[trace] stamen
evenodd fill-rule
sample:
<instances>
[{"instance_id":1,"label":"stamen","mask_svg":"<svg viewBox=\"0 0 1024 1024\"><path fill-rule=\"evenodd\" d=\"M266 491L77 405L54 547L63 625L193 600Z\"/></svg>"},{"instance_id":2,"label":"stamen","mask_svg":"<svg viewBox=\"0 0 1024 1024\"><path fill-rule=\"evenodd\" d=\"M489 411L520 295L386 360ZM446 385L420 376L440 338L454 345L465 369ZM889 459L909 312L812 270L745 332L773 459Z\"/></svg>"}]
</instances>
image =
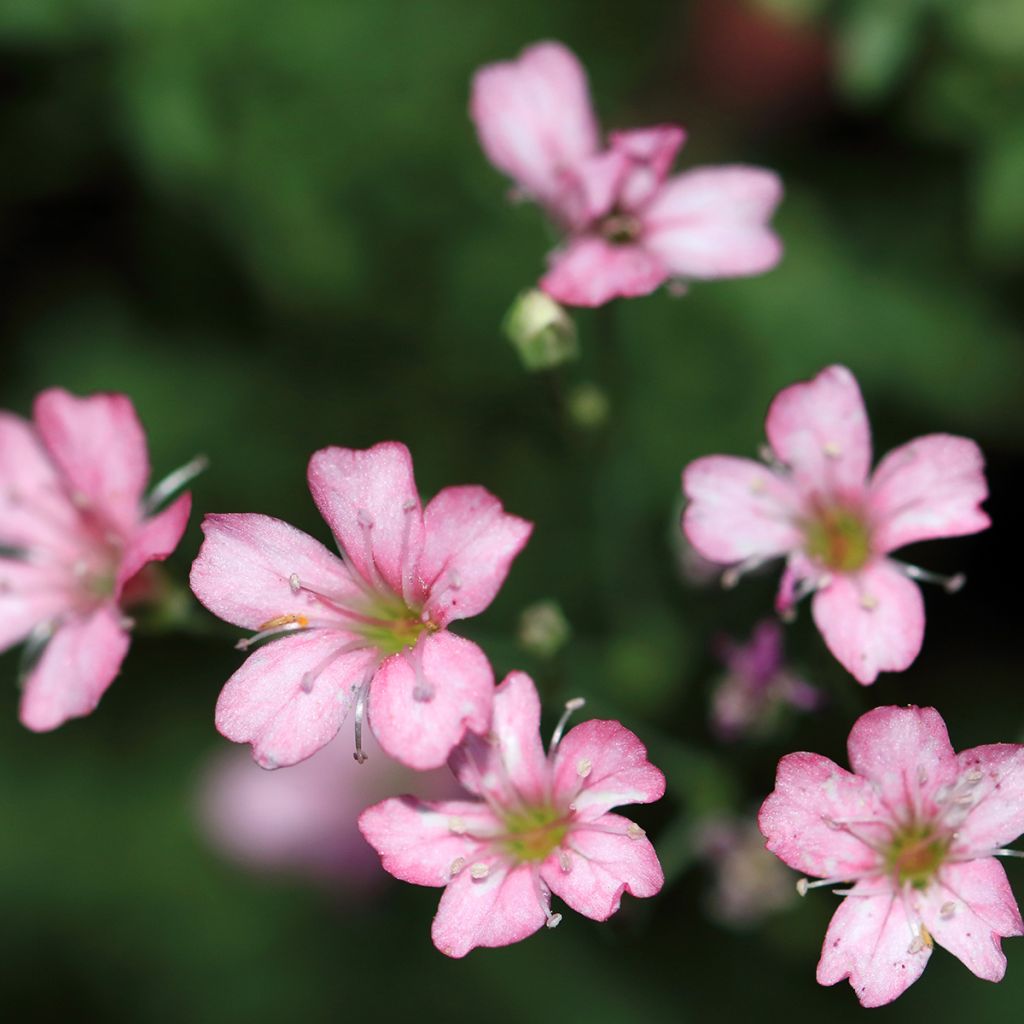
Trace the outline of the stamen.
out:
<instances>
[{"instance_id":1,"label":"stamen","mask_svg":"<svg viewBox=\"0 0 1024 1024\"><path fill-rule=\"evenodd\" d=\"M801 878L796 881L796 890L801 897L806 896L808 891L815 888L833 886L843 882L856 881L865 875L856 875L858 876L836 877L825 879L820 879L812 881L807 878Z\"/></svg>"},{"instance_id":2,"label":"stamen","mask_svg":"<svg viewBox=\"0 0 1024 1024\"><path fill-rule=\"evenodd\" d=\"M154 487L143 503L143 510L146 515L151 514L175 493L208 468L210 460L204 455L198 455L184 465L169 474L158 483Z\"/></svg>"},{"instance_id":3,"label":"stamen","mask_svg":"<svg viewBox=\"0 0 1024 1024\"><path fill-rule=\"evenodd\" d=\"M354 715L355 750L353 756L357 763L362 764L366 762L367 756L362 748L362 729L366 706L366 700L370 682L372 678L373 671L367 673L358 689Z\"/></svg>"},{"instance_id":4,"label":"stamen","mask_svg":"<svg viewBox=\"0 0 1024 1024\"><path fill-rule=\"evenodd\" d=\"M947 593L952 594L958 592L966 584L966 575L962 573L951 575L939 574L899 560L892 560L907 577L916 581L936 584L942 587Z\"/></svg>"},{"instance_id":5,"label":"stamen","mask_svg":"<svg viewBox=\"0 0 1024 1024\"><path fill-rule=\"evenodd\" d=\"M449 870L450 877L455 877L465 866L465 858L461 857L457 857L452 863Z\"/></svg>"},{"instance_id":6,"label":"stamen","mask_svg":"<svg viewBox=\"0 0 1024 1024\"><path fill-rule=\"evenodd\" d=\"M726 569L721 576L721 584L724 589L732 589L736 586L743 575L758 568L768 560L761 556L752 556L743 561Z\"/></svg>"},{"instance_id":7,"label":"stamen","mask_svg":"<svg viewBox=\"0 0 1024 1024\"><path fill-rule=\"evenodd\" d=\"M364 614L344 604L341 599L332 596L303 583L297 573L292 573L288 580L292 593L302 592L327 605L332 612L360 623L376 627L390 628L394 625L392 621ZM357 582L364 593L375 596L372 591L367 590L365 581L357 575Z\"/></svg>"},{"instance_id":8,"label":"stamen","mask_svg":"<svg viewBox=\"0 0 1024 1024\"><path fill-rule=\"evenodd\" d=\"M374 527L374 520L367 510L360 508L357 512L357 521L363 535L364 552L366 567L371 577L369 581L377 591L386 591L391 590L385 583L375 563L372 540L372 531Z\"/></svg>"},{"instance_id":9,"label":"stamen","mask_svg":"<svg viewBox=\"0 0 1024 1024\"><path fill-rule=\"evenodd\" d=\"M465 834L467 830L467 826L464 820L460 817L456 816L451 816L448 821L448 827L450 832L457 835L461 835Z\"/></svg>"},{"instance_id":10,"label":"stamen","mask_svg":"<svg viewBox=\"0 0 1024 1024\"><path fill-rule=\"evenodd\" d=\"M52 635L57 624L56 619L37 624L31 631L23 645L20 656L17 677L19 688L23 688L28 678L37 666Z\"/></svg>"},{"instance_id":11,"label":"stamen","mask_svg":"<svg viewBox=\"0 0 1024 1024\"><path fill-rule=\"evenodd\" d=\"M249 637L238 640L235 645L235 649L244 652L261 641L280 636L284 634L309 628L310 624L308 619L302 615L283 615L262 624L260 630Z\"/></svg>"},{"instance_id":12,"label":"stamen","mask_svg":"<svg viewBox=\"0 0 1024 1024\"><path fill-rule=\"evenodd\" d=\"M559 848L558 855L559 866L562 871L567 874L571 872L572 868L572 862L567 850L563 848Z\"/></svg>"},{"instance_id":13,"label":"stamen","mask_svg":"<svg viewBox=\"0 0 1024 1024\"><path fill-rule=\"evenodd\" d=\"M1024 858L1024 851L1020 851L1007 848L1001 848L992 851L991 855L1015 858Z\"/></svg>"},{"instance_id":14,"label":"stamen","mask_svg":"<svg viewBox=\"0 0 1024 1024\"><path fill-rule=\"evenodd\" d=\"M413 670L415 681L412 693L413 700L419 703L428 703L434 699L435 689L431 682L425 676L422 663L422 651L418 643L411 648L404 648L402 653L408 663Z\"/></svg>"},{"instance_id":15,"label":"stamen","mask_svg":"<svg viewBox=\"0 0 1024 1024\"><path fill-rule=\"evenodd\" d=\"M412 592L412 574L411 569L408 565L409 549L409 539L412 521L411 513L418 507L413 499L408 499L402 504L403 518L403 532L399 562L401 577L402 596L406 605L411 607L414 603L414 596Z\"/></svg>"},{"instance_id":16,"label":"stamen","mask_svg":"<svg viewBox=\"0 0 1024 1024\"><path fill-rule=\"evenodd\" d=\"M794 622L797 614L797 605L806 598L810 596L827 584L830 579L828 575L816 575L812 574L801 577L794 585L788 605L780 608L777 601L776 606L781 618L786 622Z\"/></svg>"},{"instance_id":17,"label":"stamen","mask_svg":"<svg viewBox=\"0 0 1024 1024\"><path fill-rule=\"evenodd\" d=\"M476 880L481 880L487 877L490 872L490 866L482 862L476 862L470 868L470 873L472 878Z\"/></svg>"},{"instance_id":18,"label":"stamen","mask_svg":"<svg viewBox=\"0 0 1024 1024\"><path fill-rule=\"evenodd\" d=\"M580 778L587 778L590 774L592 770L592 763L590 759L586 758L583 758L578 761L576 768L577 774Z\"/></svg>"},{"instance_id":19,"label":"stamen","mask_svg":"<svg viewBox=\"0 0 1024 1024\"><path fill-rule=\"evenodd\" d=\"M563 713L553 733L549 749L549 757L553 755L557 749L563 734L566 725L569 719L574 712L584 707L586 702L584 698L578 697L570 700L566 702Z\"/></svg>"},{"instance_id":20,"label":"stamen","mask_svg":"<svg viewBox=\"0 0 1024 1024\"><path fill-rule=\"evenodd\" d=\"M316 666L303 674L300 684L301 691L307 694L312 692L316 681L325 670L339 658L355 651L368 649L370 645L361 639L344 645L330 653Z\"/></svg>"},{"instance_id":21,"label":"stamen","mask_svg":"<svg viewBox=\"0 0 1024 1024\"><path fill-rule=\"evenodd\" d=\"M549 913L546 919L546 927L550 929L556 927L562 920L562 915L559 913Z\"/></svg>"},{"instance_id":22,"label":"stamen","mask_svg":"<svg viewBox=\"0 0 1024 1024\"><path fill-rule=\"evenodd\" d=\"M942 905L940 909L940 917L945 920L952 918L956 910L956 903L952 901L948 901Z\"/></svg>"}]
</instances>

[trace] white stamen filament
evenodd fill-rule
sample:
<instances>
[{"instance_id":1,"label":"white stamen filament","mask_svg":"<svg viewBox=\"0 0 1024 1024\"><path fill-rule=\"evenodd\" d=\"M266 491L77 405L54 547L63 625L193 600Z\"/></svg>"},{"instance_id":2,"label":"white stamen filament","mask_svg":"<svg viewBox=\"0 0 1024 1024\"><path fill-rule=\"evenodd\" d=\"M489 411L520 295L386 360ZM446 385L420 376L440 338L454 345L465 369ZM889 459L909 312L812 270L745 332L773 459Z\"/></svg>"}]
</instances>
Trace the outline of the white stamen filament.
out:
<instances>
[{"instance_id":1,"label":"white stamen filament","mask_svg":"<svg viewBox=\"0 0 1024 1024\"><path fill-rule=\"evenodd\" d=\"M357 763L362 764L366 762L367 756L362 747L362 729L369 687L373 674L372 670L365 675L358 688L354 716L354 726L355 748L353 756Z\"/></svg>"},{"instance_id":2,"label":"white stamen filament","mask_svg":"<svg viewBox=\"0 0 1024 1024\"><path fill-rule=\"evenodd\" d=\"M918 582L925 582L939 585L948 593L952 594L958 592L966 584L966 575L962 573L947 575L936 573L911 564L893 558L893 561L907 577Z\"/></svg>"},{"instance_id":3,"label":"white stamen filament","mask_svg":"<svg viewBox=\"0 0 1024 1024\"><path fill-rule=\"evenodd\" d=\"M576 711L585 706L585 699L581 697L570 699L566 702L563 713L559 720L553 733L549 749L549 757L553 756L557 749L570 716Z\"/></svg>"},{"instance_id":4,"label":"white stamen filament","mask_svg":"<svg viewBox=\"0 0 1024 1024\"><path fill-rule=\"evenodd\" d=\"M170 473L154 486L149 495L143 503L143 511L147 516L160 507L164 502L193 479L207 469L210 463L206 456L200 454L176 470Z\"/></svg>"}]
</instances>

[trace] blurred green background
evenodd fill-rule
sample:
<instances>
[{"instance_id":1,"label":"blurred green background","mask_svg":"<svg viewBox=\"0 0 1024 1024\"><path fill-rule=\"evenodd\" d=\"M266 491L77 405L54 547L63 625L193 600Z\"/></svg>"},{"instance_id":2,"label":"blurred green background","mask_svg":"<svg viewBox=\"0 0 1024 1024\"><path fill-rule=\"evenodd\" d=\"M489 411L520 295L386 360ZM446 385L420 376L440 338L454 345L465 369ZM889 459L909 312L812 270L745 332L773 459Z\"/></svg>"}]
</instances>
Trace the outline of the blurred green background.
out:
<instances>
[{"instance_id":1,"label":"blurred green background","mask_svg":"<svg viewBox=\"0 0 1024 1024\"><path fill-rule=\"evenodd\" d=\"M204 451L212 467L193 487L197 513L169 572L184 581L204 511L265 511L328 539L304 485L305 461L315 448L399 439L410 445L424 494L461 481L485 484L537 529L493 607L461 630L484 644L500 676L515 666L535 673L552 719L567 696L585 695L592 715L619 717L645 740L670 781L666 800L636 813L662 854L669 882L659 898L631 901L605 926L568 913L557 931L451 963L429 945L429 925L439 892L394 883L358 902L308 880L245 874L209 847L197 819L198 788L208 757L228 745L212 728L215 696L239 660L226 630L195 607L186 633L142 632L96 715L35 737L16 724L17 651L0 658L9 698L0 720L0 968L5 1018L123 1021L408 1020L425 1012L444 1021L742 1020L771 1008L794 1019L850 1020L861 1013L849 988L819 989L813 971L835 897L825 892L736 929L707 912L717 858L700 859L694 837L711 814L750 814L772 787L777 757L799 748L839 757L853 717L877 703L935 703L957 747L1024 738L1019 648L1020 586L1009 564L1024 452L1022 305L1024 238L1024 7L1016 0L680 0L469 3L402 0L1 0L0 5L0 289L0 405L24 414L42 387L127 391L147 428L156 477ZM935 570L968 572L962 594L927 593L928 640L912 670L862 691L827 655L806 613L786 633L793 664L828 693L828 707L753 742L718 745L706 723L717 633L744 637L771 606L774 571L727 593L684 580L676 531L681 466L703 453L754 453L774 391L837 360L858 374L873 421L877 451L937 429L976 437L989 458L993 531L909 554ZM605 128L677 120L690 130L682 163L751 162L779 170L788 193L776 222L787 249L782 266L760 279L710 283L578 315L583 359L552 375L527 375L498 327L515 294L536 280L551 240L538 210L505 202L506 184L482 157L465 111L471 72L542 37L564 40L585 62ZM1024 1001L1024 942L1008 941L1008 980L988 986L939 949L923 978L880 1017L902 1014L1006 1022ZM514 639L520 610L543 597L558 600L574 629L570 645L552 661L526 654ZM603 389L611 411L597 428L573 421L571 394L584 381ZM1008 864L1011 881L1024 897L1024 866Z\"/></svg>"}]
</instances>

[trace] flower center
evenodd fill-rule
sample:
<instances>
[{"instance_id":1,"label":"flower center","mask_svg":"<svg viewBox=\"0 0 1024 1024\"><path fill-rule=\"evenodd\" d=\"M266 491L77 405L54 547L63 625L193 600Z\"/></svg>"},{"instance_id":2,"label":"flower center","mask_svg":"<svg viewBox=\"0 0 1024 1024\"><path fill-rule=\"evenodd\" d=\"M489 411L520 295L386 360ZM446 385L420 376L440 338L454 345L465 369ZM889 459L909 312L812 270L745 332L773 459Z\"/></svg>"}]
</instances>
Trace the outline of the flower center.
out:
<instances>
[{"instance_id":1,"label":"flower center","mask_svg":"<svg viewBox=\"0 0 1024 1024\"><path fill-rule=\"evenodd\" d=\"M951 843L951 837L937 831L931 823L907 825L895 832L891 843L885 854L886 867L900 885L907 883L918 889L926 888L945 859Z\"/></svg>"},{"instance_id":2,"label":"flower center","mask_svg":"<svg viewBox=\"0 0 1024 1024\"><path fill-rule=\"evenodd\" d=\"M384 656L395 654L408 647L414 647L422 633L435 631L437 627L433 622L423 620L422 614L399 599L390 600L380 597L365 603L359 610L366 620L353 623L352 630L362 636Z\"/></svg>"},{"instance_id":3,"label":"flower center","mask_svg":"<svg viewBox=\"0 0 1024 1024\"><path fill-rule=\"evenodd\" d=\"M641 228L640 220L630 214L614 213L607 217L601 222L600 231L605 240L615 245L632 243L638 238Z\"/></svg>"},{"instance_id":4,"label":"flower center","mask_svg":"<svg viewBox=\"0 0 1024 1024\"><path fill-rule=\"evenodd\" d=\"M821 507L814 517L803 524L806 553L821 565L836 571L851 572L863 567L871 556L870 533L862 515L858 511L839 504Z\"/></svg>"},{"instance_id":5,"label":"flower center","mask_svg":"<svg viewBox=\"0 0 1024 1024\"><path fill-rule=\"evenodd\" d=\"M506 833L499 841L500 847L516 861L543 861L561 844L569 829L569 816L548 805L507 814L504 819Z\"/></svg>"}]
</instances>

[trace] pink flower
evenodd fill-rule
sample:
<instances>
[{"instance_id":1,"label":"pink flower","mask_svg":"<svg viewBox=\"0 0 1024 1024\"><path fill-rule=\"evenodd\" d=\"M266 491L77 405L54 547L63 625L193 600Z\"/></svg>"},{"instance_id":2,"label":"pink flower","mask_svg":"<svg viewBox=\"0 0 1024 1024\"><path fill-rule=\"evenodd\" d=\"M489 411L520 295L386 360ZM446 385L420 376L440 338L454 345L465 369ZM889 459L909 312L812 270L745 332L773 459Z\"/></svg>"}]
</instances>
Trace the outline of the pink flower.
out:
<instances>
[{"instance_id":1,"label":"pink flower","mask_svg":"<svg viewBox=\"0 0 1024 1024\"><path fill-rule=\"evenodd\" d=\"M474 75L470 111L488 160L515 181L520 192L538 202L566 237L539 286L557 300L568 305L599 306L618 296L629 297L649 294L669 278L681 280L744 276L768 271L780 261L781 244L767 224L781 196L781 184L774 172L740 165L698 168L669 178L668 173L685 136L681 127L665 125L612 133L606 150L599 149L599 129L591 107L585 72L575 56L560 43L542 42L525 49L518 60L484 66Z\"/></svg>"},{"instance_id":2,"label":"pink flower","mask_svg":"<svg viewBox=\"0 0 1024 1024\"><path fill-rule=\"evenodd\" d=\"M816 977L821 985L832 985L848 977L864 1007L890 1003L922 974L935 941L951 952L979 977L993 982L1002 979L1006 964L999 938L1024 934L1024 923L997 855L1022 855L1002 848L1024 832L1024 747L1014 744L990 744L954 754L943 720L933 708L885 707L869 711L854 724L847 743L852 774L821 755L797 752L780 760L775 789L760 809L759 824L769 849L791 867L823 880L799 883L798 890L845 881L854 883L834 915L826 935Z\"/></svg>"},{"instance_id":3,"label":"pink flower","mask_svg":"<svg viewBox=\"0 0 1024 1024\"><path fill-rule=\"evenodd\" d=\"M382 858L384 868L399 879L421 885L446 887L431 931L435 947L450 957L461 957L477 946L493 947L511 944L561 920L549 907L552 892L585 916L602 922L617 911L623 891L638 897L655 896L663 884L663 873L653 848L640 827L609 810L617 805L657 801L664 793L664 775L647 761L645 749L636 736L616 721L589 721L575 727L559 742L568 713L583 702L570 702L546 757L539 739L540 705L533 681L523 673L511 673L496 691L491 737L468 736L449 762L463 786L477 799L424 803L408 798L392 798L365 810L358 821L361 831Z\"/></svg>"},{"instance_id":4,"label":"pink flower","mask_svg":"<svg viewBox=\"0 0 1024 1024\"><path fill-rule=\"evenodd\" d=\"M33 422L0 411L0 625L0 651L29 639L19 720L32 731L49 731L70 719L91 713L116 675L128 650L130 621L121 613L125 587L147 563L165 559L176 548L187 523L192 499L186 493L157 515L146 515L190 470L178 471L145 502L142 495L150 472L145 436L128 396L103 393L80 399L56 387L36 396Z\"/></svg>"},{"instance_id":5,"label":"pink flower","mask_svg":"<svg viewBox=\"0 0 1024 1024\"><path fill-rule=\"evenodd\" d=\"M338 557L310 536L275 518L254 514L207 515L202 525L206 538L190 573L192 590L204 605L224 620L257 633L239 647L274 638L251 655L226 684L217 703L216 726L229 740L252 743L254 757L264 768L291 765L311 755L336 735L350 709L354 708L357 759L362 761L361 728L365 716L387 754L420 771L440 766L467 729L486 732L495 687L490 663L476 644L448 632L450 622L478 614L491 603L533 526L504 512L498 499L479 486L448 487L422 509L407 447L387 441L363 451L332 447L314 453L307 474L314 501L330 526L342 555Z\"/></svg>"},{"instance_id":6,"label":"pink flower","mask_svg":"<svg viewBox=\"0 0 1024 1024\"><path fill-rule=\"evenodd\" d=\"M912 579L933 579L954 591L964 582L961 576L947 581L888 557L892 551L915 541L975 533L991 525L980 504L988 495L981 452L972 440L941 433L920 437L888 453L869 478L872 439L857 381L846 367L832 365L810 381L786 388L775 397L766 418L770 465L732 456L710 456L693 461L683 472L683 489L689 500L682 526L690 542L707 558L733 566L722 580L729 586L745 571L779 555L788 559L775 606L782 614L790 614L799 598L813 593L812 615L831 652L862 685L872 683L880 672L907 669L918 653L923 642L924 612L921 592Z\"/></svg>"}]
</instances>

